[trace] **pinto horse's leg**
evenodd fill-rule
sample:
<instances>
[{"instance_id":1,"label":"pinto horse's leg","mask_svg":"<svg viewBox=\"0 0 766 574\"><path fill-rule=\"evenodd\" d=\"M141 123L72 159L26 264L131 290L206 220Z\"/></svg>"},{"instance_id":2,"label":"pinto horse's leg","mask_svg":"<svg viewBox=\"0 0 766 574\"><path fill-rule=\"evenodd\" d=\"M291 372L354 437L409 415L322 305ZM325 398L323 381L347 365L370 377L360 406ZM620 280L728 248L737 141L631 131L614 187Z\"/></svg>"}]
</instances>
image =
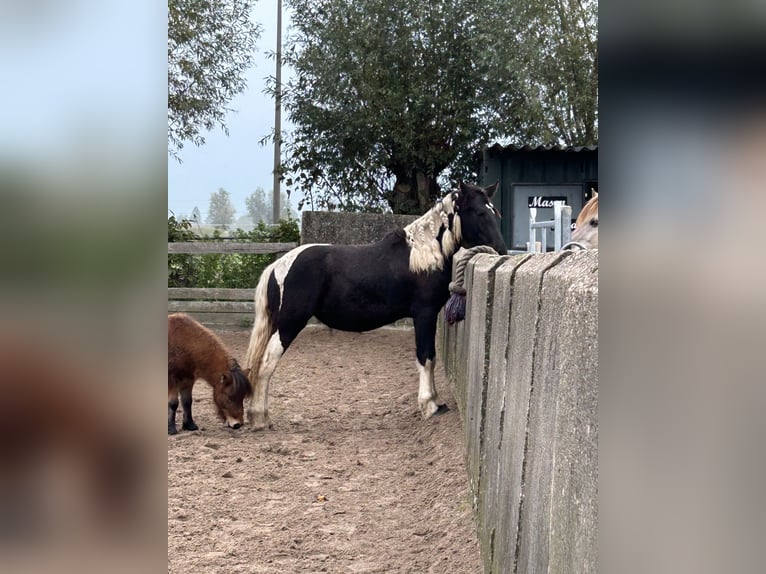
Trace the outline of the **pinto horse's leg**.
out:
<instances>
[{"instance_id":1,"label":"pinto horse's leg","mask_svg":"<svg viewBox=\"0 0 766 574\"><path fill-rule=\"evenodd\" d=\"M278 330L270 338L265 352L260 365L257 378L255 382L253 396L248 413L248 419L253 430L261 430L271 426L268 405L268 393L270 380L279 360L286 349L282 345Z\"/></svg>"},{"instance_id":2,"label":"pinto horse's leg","mask_svg":"<svg viewBox=\"0 0 766 574\"><path fill-rule=\"evenodd\" d=\"M416 352L419 375L419 384L418 403L423 416L426 420L435 414L439 414L449 409L444 405L436 405L437 395L434 384L435 350L435 341L437 318L437 314L433 313L416 317L414 321L416 340Z\"/></svg>"},{"instance_id":3,"label":"pinto horse's leg","mask_svg":"<svg viewBox=\"0 0 766 574\"><path fill-rule=\"evenodd\" d=\"M426 359L422 365L419 358L417 363L419 374L419 386L418 401L421 412L424 418L429 418L438 411L439 407L435 404L436 394L433 382L434 364L433 359Z\"/></svg>"},{"instance_id":4,"label":"pinto horse's leg","mask_svg":"<svg viewBox=\"0 0 766 574\"><path fill-rule=\"evenodd\" d=\"M188 386L180 389L181 404L183 411L183 418L182 429L187 430L198 430L198 426L194 423L192 415L192 390L193 386Z\"/></svg>"},{"instance_id":5,"label":"pinto horse's leg","mask_svg":"<svg viewBox=\"0 0 766 574\"><path fill-rule=\"evenodd\" d=\"M176 413L179 405L177 388L169 391L168 402L168 435L174 435L178 433L175 420L176 418Z\"/></svg>"}]
</instances>

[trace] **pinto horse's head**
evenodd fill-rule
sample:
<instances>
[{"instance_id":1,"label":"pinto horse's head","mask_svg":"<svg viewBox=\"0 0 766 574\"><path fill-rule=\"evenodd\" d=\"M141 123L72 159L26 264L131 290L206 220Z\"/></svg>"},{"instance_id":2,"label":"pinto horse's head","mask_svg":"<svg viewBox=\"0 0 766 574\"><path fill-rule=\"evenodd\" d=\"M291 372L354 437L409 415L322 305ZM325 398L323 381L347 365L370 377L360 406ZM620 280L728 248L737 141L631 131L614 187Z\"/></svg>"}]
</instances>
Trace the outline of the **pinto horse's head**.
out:
<instances>
[{"instance_id":1,"label":"pinto horse's head","mask_svg":"<svg viewBox=\"0 0 766 574\"><path fill-rule=\"evenodd\" d=\"M491 247L501 255L505 255L508 251L500 230L499 221L500 214L490 201L497 188L498 182L484 188L467 183L461 182L458 191L453 193L456 216L459 221L460 230L459 235L460 246L466 249L480 245L485 245Z\"/></svg>"},{"instance_id":2,"label":"pinto horse's head","mask_svg":"<svg viewBox=\"0 0 766 574\"><path fill-rule=\"evenodd\" d=\"M505 255L507 251L498 223L499 214L490 201L498 183L484 188L461 182L459 190L449 193L424 215L404 228L406 239L410 249L409 269L416 273L443 269L446 258L451 258L459 247L469 248L480 245L484 245L494 248L500 255Z\"/></svg>"},{"instance_id":3,"label":"pinto horse's head","mask_svg":"<svg viewBox=\"0 0 766 574\"><path fill-rule=\"evenodd\" d=\"M214 386L213 398L219 416L231 428L238 428L244 423L244 399L252 394L252 387L248 379L249 369L242 370L238 364L234 363L229 371L222 373L219 384Z\"/></svg>"}]
</instances>

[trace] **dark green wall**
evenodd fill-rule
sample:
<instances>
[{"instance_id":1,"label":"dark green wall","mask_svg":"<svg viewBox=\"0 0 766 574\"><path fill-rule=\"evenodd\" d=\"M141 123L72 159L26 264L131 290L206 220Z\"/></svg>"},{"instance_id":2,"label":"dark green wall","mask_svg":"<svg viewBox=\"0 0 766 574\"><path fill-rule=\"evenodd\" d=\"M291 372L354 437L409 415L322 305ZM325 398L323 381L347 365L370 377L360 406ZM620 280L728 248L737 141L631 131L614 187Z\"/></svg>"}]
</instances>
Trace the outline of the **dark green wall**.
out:
<instances>
[{"instance_id":1,"label":"dark green wall","mask_svg":"<svg viewBox=\"0 0 766 574\"><path fill-rule=\"evenodd\" d=\"M519 183L555 185L562 184L582 184L583 194L580 203L572 205L574 219L584 203L590 196L590 187L598 188L598 147L588 148L532 148L494 145L477 155L477 168L481 185L487 185L499 180L499 190L493 201L503 215L501 226L506 243L512 249L513 227L528 221L528 213L515 213L513 207L512 186ZM544 211L539 213L538 220L548 219L547 215Z\"/></svg>"}]
</instances>

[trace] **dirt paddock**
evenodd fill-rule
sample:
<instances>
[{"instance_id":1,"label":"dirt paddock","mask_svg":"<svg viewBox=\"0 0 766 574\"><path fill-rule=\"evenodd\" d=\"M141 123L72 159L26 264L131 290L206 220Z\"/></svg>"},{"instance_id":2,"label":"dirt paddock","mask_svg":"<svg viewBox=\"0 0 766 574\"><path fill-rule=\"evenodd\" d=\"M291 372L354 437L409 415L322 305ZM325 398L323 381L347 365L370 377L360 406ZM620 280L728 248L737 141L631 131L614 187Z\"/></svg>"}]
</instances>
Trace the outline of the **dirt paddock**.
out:
<instances>
[{"instance_id":1,"label":"dirt paddock","mask_svg":"<svg viewBox=\"0 0 766 574\"><path fill-rule=\"evenodd\" d=\"M273 431L228 430L215 417L209 386L199 382L194 389L194 417L201 430L168 437L168 573L403 573L475 574L482 571L467 484L460 417L440 366L436 367L436 384L440 397L452 410L428 421L421 420L417 405L418 376L414 356L414 333L410 330L383 329L363 334L343 333L320 326L306 328L281 360L271 382L270 407ZM219 331L221 338L239 360L244 361L250 331Z\"/></svg>"}]
</instances>

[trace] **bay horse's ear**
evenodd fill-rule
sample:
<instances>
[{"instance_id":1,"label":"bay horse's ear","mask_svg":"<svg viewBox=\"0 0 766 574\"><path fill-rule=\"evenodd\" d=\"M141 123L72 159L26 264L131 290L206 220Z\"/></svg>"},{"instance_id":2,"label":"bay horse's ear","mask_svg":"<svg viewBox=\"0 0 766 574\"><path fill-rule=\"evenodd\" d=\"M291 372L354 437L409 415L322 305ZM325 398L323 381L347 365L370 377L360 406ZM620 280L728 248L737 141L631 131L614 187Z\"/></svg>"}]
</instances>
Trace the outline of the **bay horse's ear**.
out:
<instances>
[{"instance_id":1,"label":"bay horse's ear","mask_svg":"<svg viewBox=\"0 0 766 574\"><path fill-rule=\"evenodd\" d=\"M484 188L484 190L488 198L491 198L495 192L498 186L499 182L499 180L498 179L495 183Z\"/></svg>"},{"instance_id":2,"label":"bay horse's ear","mask_svg":"<svg viewBox=\"0 0 766 574\"><path fill-rule=\"evenodd\" d=\"M453 192L452 193L452 198L454 203L454 207L455 211L458 211L459 207L467 193L468 187L462 179L458 181L458 190Z\"/></svg>"},{"instance_id":3,"label":"bay horse's ear","mask_svg":"<svg viewBox=\"0 0 766 574\"><path fill-rule=\"evenodd\" d=\"M222 374L221 377L220 383L226 386L230 385L233 381L233 379L229 377L227 379L226 374Z\"/></svg>"},{"instance_id":4,"label":"bay horse's ear","mask_svg":"<svg viewBox=\"0 0 766 574\"><path fill-rule=\"evenodd\" d=\"M246 376L244 377L249 377L249 374L251 370L250 368L245 368L247 369L242 369L242 373Z\"/></svg>"}]
</instances>

